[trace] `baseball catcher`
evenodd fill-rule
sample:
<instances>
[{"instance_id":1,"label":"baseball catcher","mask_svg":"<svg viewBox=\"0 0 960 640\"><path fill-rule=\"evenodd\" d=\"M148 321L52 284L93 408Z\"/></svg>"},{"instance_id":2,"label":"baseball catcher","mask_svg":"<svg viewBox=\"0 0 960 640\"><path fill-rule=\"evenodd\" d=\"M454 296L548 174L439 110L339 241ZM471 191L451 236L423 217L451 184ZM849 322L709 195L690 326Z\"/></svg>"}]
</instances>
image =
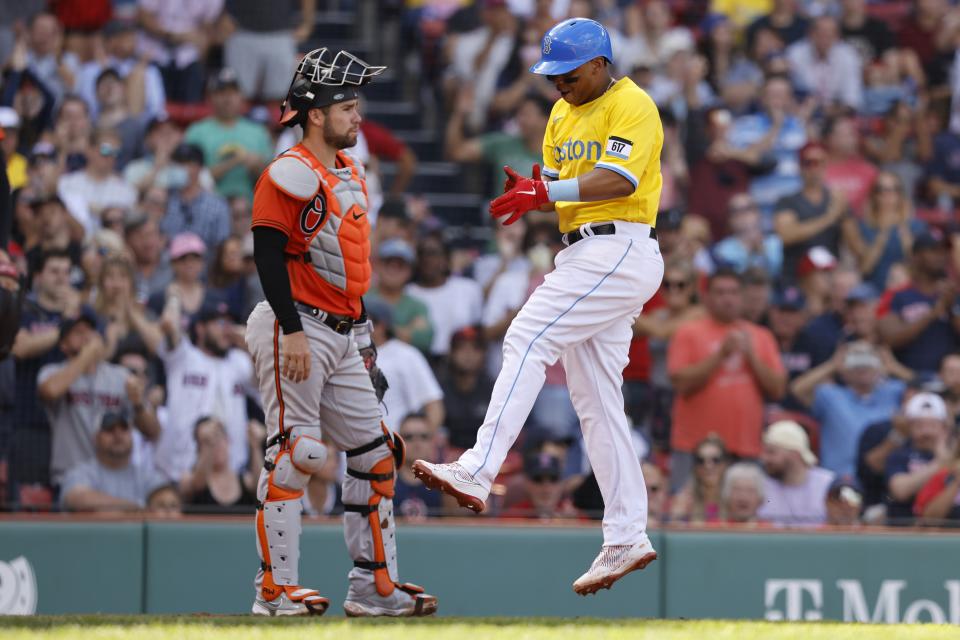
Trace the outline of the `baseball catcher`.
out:
<instances>
[{"instance_id":1,"label":"baseball catcher","mask_svg":"<svg viewBox=\"0 0 960 640\"><path fill-rule=\"evenodd\" d=\"M281 111L281 124L303 127L303 141L277 157L260 176L255 189L253 212L254 256L266 299L251 312L245 336L256 367L268 428L266 460L258 485L257 546L261 563L255 580L256 594L252 612L259 615L322 615L330 603L315 590L299 586L298 573L302 494L312 475L321 469L328 453L320 438L322 424L330 441L347 455L347 474L343 486L345 540L353 562L344 609L348 616L427 616L437 611L437 600L415 585L398 582L392 499L396 472L404 457L403 441L383 425L373 382L376 355L361 297L368 289L371 272L365 169L342 151L356 144L361 118L358 111L359 88L386 68L370 65L345 51L333 53L324 48L309 52L299 63Z\"/></svg>"}]
</instances>

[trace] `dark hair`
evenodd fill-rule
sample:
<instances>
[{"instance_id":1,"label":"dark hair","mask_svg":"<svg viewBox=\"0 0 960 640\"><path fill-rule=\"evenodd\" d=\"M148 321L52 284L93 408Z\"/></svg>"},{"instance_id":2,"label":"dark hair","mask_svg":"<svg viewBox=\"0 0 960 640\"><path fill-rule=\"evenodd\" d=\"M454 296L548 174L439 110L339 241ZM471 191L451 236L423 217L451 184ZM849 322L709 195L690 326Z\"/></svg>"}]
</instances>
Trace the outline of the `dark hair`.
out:
<instances>
[{"instance_id":1,"label":"dark hair","mask_svg":"<svg viewBox=\"0 0 960 640\"><path fill-rule=\"evenodd\" d=\"M531 93L526 94L522 99L521 104L528 102L534 103L544 117L548 117L552 111L553 105L554 103L537 93Z\"/></svg>"},{"instance_id":2,"label":"dark hair","mask_svg":"<svg viewBox=\"0 0 960 640\"><path fill-rule=\"evenodd\" d=\"M708 276L707 281L707 285L708 289L712 287L714 280L726 278L735 280L739 285L743 285L743 280L740 274L734 269L728 266L721 266Z\"/></svg>"},{"instance_id":3,"label":"dark hair","mask_svg":"<svg viewBox=\"0 0 960 640\"><path fill-rule=\"evenodd\" d=\"M429 427L429 423L426 414L422 411L414 411L405 415L402 419L398 425L402 427L407 421L412 419L423 420L424 422L428 422Z\"/></svg>"},{"instance_id":4,"label":"dark hair","mask_svg":"<svg viewBox=\"0 0 960 640\"><path fill-rule=\"evenodd\" d=\"M196 420L193 427L193 438L196 442L198 434L199 427L206 422L215 422L223 433L227 436L226 428L222 421L217 417L213 415L203 415Z\"/></svg>"},{"instance_id":5,"label":"dark hair","mask_svg":"<svg viewBox=\"0 0 960 640\"><path fill-rule=\"evenodd\" d=\"M56 114L55 120L59 120L63 110L67 104L72 102L80 104L89 118L90 112L89 106L83 98L77 94L69 93L63 97Z\"/></svg>"},{"instance_id":6,"label":"dark hair","mask_svg":"<svg viewBox=\"0 0 960 640\"><path fill-rule=\"evenodd\" d=\"M218 245L215 251L214 259L209 269L208 278L208 284L214 288L225 288L242 279L242 276L233 277L225 272L222 263L227 243L231 241L239 242L242 250L243 243L241 238L237 236L231 235Z\"/></svg>"},{"instance_id":7,"label":"dark hair","mask_svg":"<svg viewBox=\"0 0 960 640\"><path fill-rule=\"evenodd\" d=\"M55 248L43 251L37 261L36 268L36 272L38 273L43 271L48 261L54 259L65 259L72 262L72 258L68 249L64 248Z\"/></svg>"}]
</instances>

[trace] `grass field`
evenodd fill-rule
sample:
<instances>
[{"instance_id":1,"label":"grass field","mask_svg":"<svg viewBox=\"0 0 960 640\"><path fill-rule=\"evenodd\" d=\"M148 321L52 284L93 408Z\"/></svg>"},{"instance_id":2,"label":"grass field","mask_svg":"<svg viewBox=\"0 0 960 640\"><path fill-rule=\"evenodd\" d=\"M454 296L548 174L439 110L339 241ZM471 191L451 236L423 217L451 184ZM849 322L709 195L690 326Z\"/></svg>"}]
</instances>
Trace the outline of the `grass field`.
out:
<instances>
[{"instance_id":1,"label":"grass field","mask_svg":"<svg viewBox=\"0 0 960 640\"><path fill-rule=\"evenodd\" d=\"M235 616L38 616L27 618L0 617L0 636L5 640L45 639L82 640L102 639L163 640L172 639L251 640L380 640L387 638L406 640L494 639L499 640L644 640L777 640L786 639L819 640L923 640L958 637L956 627L927 625L895 625L883 626L830 623L776 623L737 621L718 621L503 619L364 620L345 620L341 618L292 619L257 619Z\"/></svg>"}]
</instances>

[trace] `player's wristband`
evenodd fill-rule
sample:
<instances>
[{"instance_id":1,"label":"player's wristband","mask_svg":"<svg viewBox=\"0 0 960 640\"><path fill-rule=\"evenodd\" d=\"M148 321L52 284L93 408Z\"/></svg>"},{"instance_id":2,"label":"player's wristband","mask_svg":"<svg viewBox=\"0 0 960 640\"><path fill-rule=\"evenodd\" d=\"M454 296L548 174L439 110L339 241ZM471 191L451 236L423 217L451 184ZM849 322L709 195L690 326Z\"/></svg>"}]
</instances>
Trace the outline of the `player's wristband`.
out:
<instances>
[{"instance_id":1,"label":"player's wristband","mask_svg":"<svg viewBox=\"0 0 960 640\"><path fill-rule=\"evenodd\" d=\"M550 202L578 202L581 200L580 195L578 178L571 178L569 179L559 180L546 183L548 197Z\"/></svg>"}]
</instances>

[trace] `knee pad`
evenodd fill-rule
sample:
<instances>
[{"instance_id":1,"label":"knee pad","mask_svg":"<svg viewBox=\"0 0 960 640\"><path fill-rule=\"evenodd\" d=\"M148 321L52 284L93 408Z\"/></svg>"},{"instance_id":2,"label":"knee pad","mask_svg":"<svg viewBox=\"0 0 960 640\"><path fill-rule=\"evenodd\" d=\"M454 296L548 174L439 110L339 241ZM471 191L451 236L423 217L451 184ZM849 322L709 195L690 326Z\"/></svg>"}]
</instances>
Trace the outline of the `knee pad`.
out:
<instances>
[{"instance_id":1,"label":"knee pad","mask_svg":"<svg viewBox=\"0 0 960 640\"><path fill-rule=\"evenodd\" d=\"M300 493L307 485L311 475L319 471L324 465L327 454L326 446L320 441L320 427L295 427L290 433L288 441L289 445L280 449L273 459L265 462L265 468L270 474L268 478L268 499L283 499L288 496L274 498L270 493L279 494L274 488Z\"/></svg>"},{"instance_id":2,"label":"knee pad","mask_svg":"<svg viewBox=\"0 0 960 640\"><path fill-rule=\"evenodd\" d=\"M291 462L298 471L311 475L320 471L324 465L327 457L327 448L318 437L304 434L295 436L291 441L290 456Z\"/></svg>"}]
</instances>

